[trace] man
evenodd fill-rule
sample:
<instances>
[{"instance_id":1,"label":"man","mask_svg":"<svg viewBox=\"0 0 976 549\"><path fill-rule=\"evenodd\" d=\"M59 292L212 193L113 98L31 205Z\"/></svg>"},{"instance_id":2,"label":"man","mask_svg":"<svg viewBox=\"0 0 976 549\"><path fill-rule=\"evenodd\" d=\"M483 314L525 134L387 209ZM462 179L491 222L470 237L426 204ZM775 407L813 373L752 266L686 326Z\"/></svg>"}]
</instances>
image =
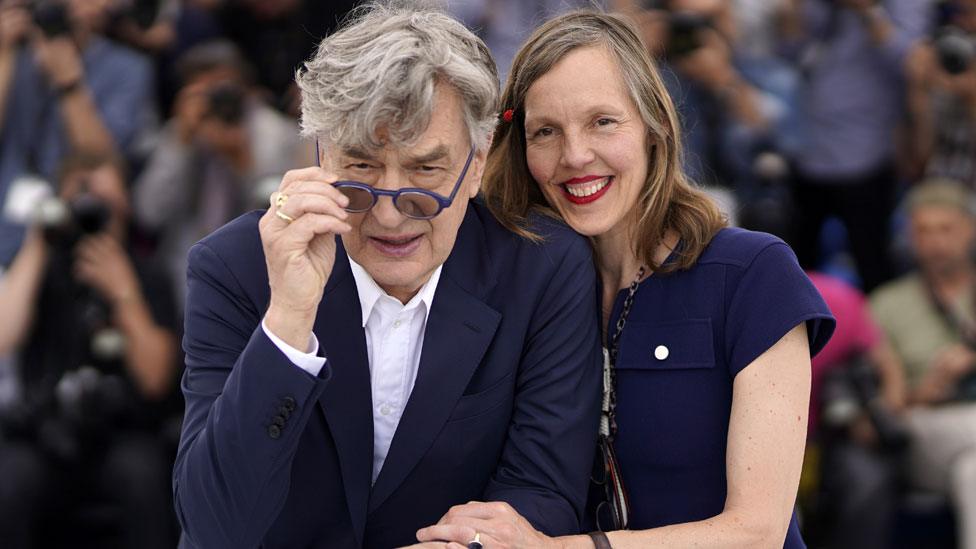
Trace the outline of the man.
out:
<instances>
[{"instance_id":1,"label":"man","mask_svg":"<svg viewBox=\"0 0 976 549\"><path fill-rule=\"evenodd\" d=\"M185 287L186 255L192 244L237 216L263 204L272 188L257 193L268 179L275 182L301 158L311 158L311 149L299 137L297 123L264 103L253 90L248 76L252 71L237 48L228 41L213 41L196 46L185 53L177 63L183 85L177 96L172 119L164 126L159 141L135 185L133 204L136 219L141 227L154 231L160 237L160 253L170 268L181 298Z\"/></svg>"},{"instance_id":2,"label":"man","mask_svg":"<svg viewBox=\"0 0 976 549\"><path fill-rule=\"evenodd\" d=\"M24 0L0 0L0 198L4 197L12 181L26 173L38 174L53 181L58 167L71 150L83 149L101 154L122 154L130 159L136 155L140 138L153 120L152 65L148 59L103 37L102 33L108 22L112 2L108 0L47 0L29 3ZM20 243L20 233L0 221L0 262L7 263Z\"/></svg>"},{"instance_id":3,"label":"man","mask_svg":"<svg viewBox=\"0 0 976 549\"><path fill-rule=\"evenodd\" d=\"M304 134L321 139L322 166L287 172L266 213L247 214L197 244L190 252L186 322L185 424L174 476L174 493L186 547L393 547L414 543L417 529L436 523L451 507L474 499L506 502L547 533L578 532L592 461L599 411L600 360L594 275L587 242L553 222L532 221L547 237L537 244L503 230L476 197L498 108L496 70L485 45L458 22L440 13L378 6L360 14L323 43L300 76Z\"/></svg>"},{"instance_id":4,"label":"man","mask_svg":"<svg viewBox=\"0 0 976 549\"><path fill-rule=\"evenodd\" d=\"M904 61L912 43L927 31L929 2L914 0L805 0L794 2L790 41L806 80L801 87L800 116L804 123L805 138L794 159L797 173L796 201L803 206L796 217L797 243L796 249L801 265L811 270L821 266L820 233L825 219L837 215L844 223L849 236L850 250L863 288L869 292L890 278L892 270L888 256L890 216L894 205L895 173L895 133L903 117Z\"/></svg>"},{"instance_id":5,"label":"man","mask_svg":"<svg viewBox=\"0 0 976 549\"><path fill-rule=\"evenodd\" d=\"M976 51L976 0L951 0L943 3L941 11L945 13L936 34L937 38L925 40L915 45L908 57L907 67L908 79L909 136L915 171L929 177L952 178L976 189L976 59L971 58Z\"/></svg>"},{"instance_id":6,"label":"man","mask_svg":"<svg viewBox=\"0 0 976 549\"><path fill-rule=\"evenodd\" d=\"M905 367L909 402L907 421L913 442L910 452L909 479L917 487L947 493L956 509L960 548L976 549L976 376L976 266L972 258L976 229L972 195L959 184L943 180L932 180L915 187L907 198L912 246L919 270L880 288L871 296L872 310Z\"/></svg>"},{"instance_id":7,"label":"man","mask_svg":"<svg viewBox=\"0 0 976 549\"><path fill-rule=\"evenodd\" d=\"M91 537L92 531L77 529L88 520L75 518L86 509L107 502L119 517L101 528L122 536L113 542L125 547L173 547L174 538L167 478L172 462L158 432L176 410L177 320L175 304L163 271L129 253L127 244L129 200L121 165L101 154L75 153L67 158L61 171L59 197L72 211L73 222L43 229L32 228L10 269L0 279L0 307L4 312L4 322L0 323L0 354L16 353L21 381L18 402L0 421L0 537L9 548L63 545ZM54 520L63 526L53 529L43 527Z\"/></svg>"}]
</instances>

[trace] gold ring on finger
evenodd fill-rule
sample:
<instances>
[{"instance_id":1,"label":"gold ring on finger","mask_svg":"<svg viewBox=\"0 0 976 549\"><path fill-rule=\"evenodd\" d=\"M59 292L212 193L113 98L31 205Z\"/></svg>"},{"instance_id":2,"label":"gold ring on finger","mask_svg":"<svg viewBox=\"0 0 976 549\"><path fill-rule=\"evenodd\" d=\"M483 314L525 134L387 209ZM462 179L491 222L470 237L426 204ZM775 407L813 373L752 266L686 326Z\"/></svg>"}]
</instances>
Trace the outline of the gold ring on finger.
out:
<instances>
[{"instance_id":1,"label":"gold ring on finger","mask_svg":"<svg viewBox=\"0 0 976 549\"><path fill-rule=\"evenodd\" d=\"M293 218L287 214L286 214L279 209L276 209L275 214L277 217L285 221L290 224L294 221L294 218Z\"/></svg>"},{"instance_id":2,"label":"gold ring on finger","mask_svg":"<svg viewBox=\"0 0 976 549\"><path fill-rule=\"evenodd\" d=\"M276 209L280 209L284 207L288 200L288 196L284 193L279 193L275 200L275 205Z\"/></svg>"}]
</instances>

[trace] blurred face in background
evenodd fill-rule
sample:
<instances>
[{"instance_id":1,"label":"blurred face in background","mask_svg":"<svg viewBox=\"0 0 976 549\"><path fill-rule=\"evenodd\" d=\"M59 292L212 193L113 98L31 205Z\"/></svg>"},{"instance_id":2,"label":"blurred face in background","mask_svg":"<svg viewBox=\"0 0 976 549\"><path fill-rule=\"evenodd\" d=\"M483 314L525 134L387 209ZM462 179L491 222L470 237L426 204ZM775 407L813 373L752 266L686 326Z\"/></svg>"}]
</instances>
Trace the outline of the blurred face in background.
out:
<instances>
[{"instance_id":1,"label":"blurred face in background","mask_svg":"<svg viewBox=\"0 0 976 549\"><path fill-rule=\"evenodd\" d=\"M107 206L111 213L111 220L108 228L109 232L118 235L124 234L125 227L130 213L130 204L125 182L122 176L114 165L109 162L93 169L74 169L65 174L61 181L60 194L61 199L70 203L79 196L85 193L92 195Z\"/></svg>"},{"instance_id":2,"label":"blurred face in background","mask_svg":"<svg viewBox=\"0 0 976 549\"><path fill-rule=\"evenodd\" d=\"M952 7L955 11L952 21L954 25L967 32L972 34L976 34L976 0L955 0Z\"/></svg>"},{"instance_id":3,"label":"blurred face in background","mask_svg":"<svg viewBox=\"0 0 976 549\"><path fill-rule=\"evenodd\" d=\"M648 176L647 128L627 90L622 74L611 54L603 47L582 47L568 53L547 73L534 82L527 92L525 104L526 160L531 174L549 203L575 231L588 236L599 236L614 230L627 231L636 226L636 207Z\"/></svg>"},{"instance_id":4,"label":"blurred face in background","mask_svg":"<svg viewBox=\"0 0 976 549\"><path fill-rule=\"evenodd\" d=\"M910 234L915 256L922 270L932 276L943 276L957 272L971 264L971 255L976 234L976 220L960 208L947 205L921 205L914 208L910 216Z\"/></svg>"},{"instance_id":5,"label":"blurred face in background","mask_svg":"<svg viewBox=\"0 0 976 549\"><path fill-rule=\"evenodd\" d=\"M724 8L725 0L671 0L667 4L671 11L677 11L692 12L709 16L717 16Z\"/></svg>"},{"instance_id":6,"label":"blurred face in background","mask_svg":"<svg viewBox=\"0 0 976 549\"><path fill-rule=\"evenodd\" d=\"M66 0L70 18L74 26L81 29L93 31L102 31L107 25L110 11L118 0Z\"/></svg>"},{"instance_id":7,"label":"blurred face in background","mask_svg":"<svg viewBox=\"0 0 976 549\"><path fill-rule=\"evenodd\" d=\"M257 18L265 20L273 20L295 12L301 5L301 0L243 0L242 2L247 9ZM322 0L313 0L317 2Z\"/></svg>"}]
</instances>

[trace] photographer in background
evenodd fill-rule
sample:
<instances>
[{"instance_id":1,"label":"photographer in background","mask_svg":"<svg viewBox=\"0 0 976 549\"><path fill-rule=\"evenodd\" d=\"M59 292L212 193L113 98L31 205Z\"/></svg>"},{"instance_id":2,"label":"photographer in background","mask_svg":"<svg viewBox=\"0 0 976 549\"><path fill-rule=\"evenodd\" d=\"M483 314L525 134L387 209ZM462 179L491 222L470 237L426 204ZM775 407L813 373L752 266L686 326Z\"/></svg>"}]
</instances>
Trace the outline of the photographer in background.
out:
<instances>
[{"instance_id":1,"label":"photographer in background","mask_svg":"<svg viewBox=\"0 0 976 549\"><path fill-rule=\"evenodd\" d=\"M183 85L177 96L172 117L162 130L159 143L135 184L134 199L135 218L141 227L157 234L160 239L159 254L170 270L173 286L180 303L185 284L186 254L192 244L232 219L252 209L266 205L267 197L276 187L281 175L296 165L308 165L314 163L312 144L303 145L295 122L263 103L251 90L250 69L235 46L231 42L217 41L195 46L177 64ZM272 187L265 188L262 183L270 180Z\"/></svg>"},{"instance_id":2,"label":"photographer in background","mask_svg":"<svg viewBox=\"0 0 976 549\"><path fill-rule=\"evenodd\" d=\"M4 200L12 181L27 174L39 174L43 179L52 180L61 161L73 149L83 148L105 154L123 154L130 162L138 159L141 139L155 126L155 115L152 88L152 67L148 59L103 37L102 32L107 20L112 0L0 0L0 200ZM20 228L0 220L0 264L8 264L20 245L23 235Z\"/></svg>"},{"instance_id":3,"label":"photographer in background","mask_svg":"<svg viewBox=\"0 0 976 549\"><path fill-rule=\"evenodd\" d=\"M871 307L875 318L886 334L904 367L908 386L908 411L906 417L912 443L909 454L908 480L917 487L948 495L956 512L960 549L976 549L976 265L972 256L976 237L976 213L971 192L956 181L930 180L917 185L906 198L912 248L919 269L880 288L871 295Z\"/></svg>"},{"instance_id":4,"label":"photographer in background","mask_svg":"<svg viewBox=\"0 0 976 549\"><path fill-rule=\"evenodd\" d=\"M900 361L878 325L873 319L864 294L841 279L820 273L807 272L835 316L838 327L832 340L812 362L811 407L809 419L810 443L820 450L819 475L821 482L804 532L811 546L834 549L888 549L898 507L905 450L909 441L903 418L906 402L904 373Z\"/></svg>"},{"instance_id":5,"label":"photographer in background","mask_svg":"<svg viewBox=\"0 0 976 549\"><path fill-rule=\"evenodd\" d=\"M134 154L137 138L152 115L151 66L147 59L102 37L111 5L111 0L0 0L0 195L12 179L26 172L35 172L50 180L70 149L82 148L104 154Z\"/></svg>"},{"instance_id":6,"label":"photographer in background","mask_svg":"<svg viewBox=\"0 0 976 549\"><path fill-rule=\"evenodd\" d=\"M753 158L760 148L775 148L779 129L789 113L788 96L794 91L783 88L767 77L774 74L771 66L738 51L736 22L730 3L719 0L668 0L657 2L641 2L646 9L637 15L646 43L665 69L662 76L678 107L685 130L683 136L688 152L685 160L686 168L693 179L707 185L718 185L747 192L754 182L752 171Z\"/></svg>"},{"instance_id":7,"label":"photographer in background","mask_svg":"<svg viewBox=\"0 0 976 549\"><path fill-rule=\"evenodd\" d=\"M6 548L59 545L58 541L43 536L89 537L73 530L86 520L74 518L85 509L108 503L119 520L113 522L122 547L173 547L171 508L168 481L171 460L156 434L171 407L177 373L176 312L165 277L127 252L129 202L120 164L101 154L74 154L64 161L58 201L47 200L41 207L43 223L30 229L25 243L8 272L0 281L0 310L4 310L4 322L0 323L0 353L16 352L21 381L19 404L0 421L0 536Z\"/></svg>"},{"instance_id":8,"label":"photographer in background","mask_svg":"<svg viewBox=\"0 0 976 549\"><path fill-rule=\"evenodd\" d=\"M976 0L950 0L940 3L940 23L933 37L917 45L908 58L910 131L913 158L913 170L918 176L950 178L961 182L976 190Z\"/></svg>"},{"instance_id":9,"label":"photographer in background","mask_svg":"<svg viewBox=\"0 0 976 549\"><path fill-rule=\"evenodd\" d=\"M801 265L810 270L821 267L820 237L824 221L833 215L841 218L847 230L851 252L864 290L868 292L893 275L889 258L890 222L897 182L894 133L903 116L904 64L906 53L928 28L929 1L925 0L794 0L791 33L787 42L804 75L799 104L805 131L804 144L794 159L797 172L796 202L803 205L796 219L797 234L796 249Z\"/></svg>"}]
</instances>

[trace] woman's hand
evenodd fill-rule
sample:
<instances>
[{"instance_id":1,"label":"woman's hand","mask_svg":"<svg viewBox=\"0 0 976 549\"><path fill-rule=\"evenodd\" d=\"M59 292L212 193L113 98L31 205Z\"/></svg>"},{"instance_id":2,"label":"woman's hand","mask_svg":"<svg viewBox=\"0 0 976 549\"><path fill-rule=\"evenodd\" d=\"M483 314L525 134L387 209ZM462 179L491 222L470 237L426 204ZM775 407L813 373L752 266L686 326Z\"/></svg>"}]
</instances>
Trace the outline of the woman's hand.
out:
<instances>
[{"instance_id":1,"label":"woman's hand","mask_svg":"<svg viewBox=\"0 0 976 549\"><path fill-rule=\"evenodd\" d=\"M467 504L452 507L436 525L419 530L417 534L418 540L422 542L439 540L453 542L449 547L453 549L464 548L477 536L485 549L541 549L556 548L557 542L539 532L525 519L506 502L471 502Z\"/></svg>"}]
</instances>

